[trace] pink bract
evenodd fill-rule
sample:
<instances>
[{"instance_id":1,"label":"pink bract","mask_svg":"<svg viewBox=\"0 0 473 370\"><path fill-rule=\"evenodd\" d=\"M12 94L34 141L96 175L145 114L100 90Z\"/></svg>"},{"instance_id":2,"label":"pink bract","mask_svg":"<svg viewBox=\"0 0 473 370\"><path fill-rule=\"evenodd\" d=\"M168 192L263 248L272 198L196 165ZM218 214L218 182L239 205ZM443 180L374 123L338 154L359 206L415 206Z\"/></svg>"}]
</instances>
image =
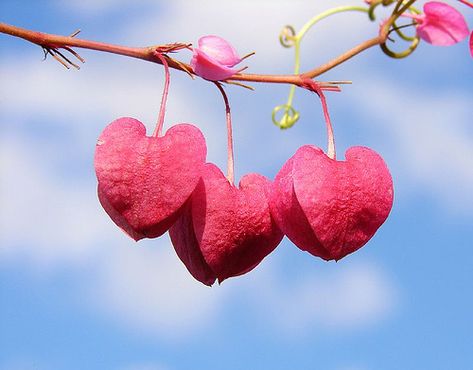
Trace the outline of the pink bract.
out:
<instances>
[{"instance_id":1,"label":"pink bract","mask_svg":"<svg viewBox=\"0 0 473 370\"><path fill-rule=\"evenodd\" d=\"M199 180L205 163L206 151L205 139L198 128L189 124L181 124L171 127L163 137L147 137L144 125L138 120L126 117L118 119L107 126L98 139L95 155L95 168L98 181L98 194L101 204L112 220L132 238L138 240L146 237L151 238L159 236L168 230L180 214L181 209L193 191Z\"/></svg>"},{"instance_id":2,"label":"pink bract","mask_svg":"<svg viewBox=\"0 0 473 370\"><path fill-rule=\"evenodd\" d=\"M197 48L194 48L193 55L190 64L197 75L205 79L213 81L218 81L227 79L237 73L239 69L232 68L241 61L241 59L236 52L232 45L225 40L217 36L209 35L199 39Z\"/></svg>"},{"instance_id":3,"label":"pink bract","mask_svg":"<svg viewBox=\"0 0 473 370\"><path fill-rule=\"evenodd\" d=\"M420 23L417 27L417 32L418 36L427 42L437 46L449 46L459 42L466 38L469 33L468 26L463 15L454 8L447 4L440 2L433 1L425 3L424 8L424 13L425 14L413 17Z\"/></svg>"},{"instance_id":4,"label":"pink bract","mask_svg":"<svg viewBox=\"0 0 473 370\"><path fill-rule=\"evenodd\" d=\"M188 270L196 279L209 286L213 284L216 279L220 282L230 277L241 275L255 268L280 242L283 236L271 215L269 205L269 194L271 182L263 176L256 174L249 174L243 177L238 188L229 182L219 168L209 162L205 167L200 181L179 218L169 231L171 239L177 254Z\"/></svg>"},{"instance_id":5,"label":"pink bract","mask_svg":"<svg viewBox=\"0 0 473 370\"><path fill-rule=\"evenodd\" d=\"M362 247L374 234L387 218L393 204L393 186L391 176L382 158L372 150L364 147L352 147L346 151L346 161L337 161L330 158L320 149L314 146L307 145L300 148L284 165L275 178L270 204L272 213L279 226L292 242L301 249L326 260L338 260Z\"/></svg>"}]
</instances>

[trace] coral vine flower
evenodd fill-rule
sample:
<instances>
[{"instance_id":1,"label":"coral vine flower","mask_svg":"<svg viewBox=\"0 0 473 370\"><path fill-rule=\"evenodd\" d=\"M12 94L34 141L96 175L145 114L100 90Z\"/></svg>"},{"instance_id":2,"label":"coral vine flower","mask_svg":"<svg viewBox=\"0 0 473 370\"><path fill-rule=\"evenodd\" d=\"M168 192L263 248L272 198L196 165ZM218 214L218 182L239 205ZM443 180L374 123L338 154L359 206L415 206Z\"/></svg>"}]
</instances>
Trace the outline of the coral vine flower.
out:
<instances>
[{"instance_id":1,"label":"coral vine flower","mask_svg":"<svg viewBox=\"0 0 473 370\"><path fill-rule=\"evenodd\" d=\"M239 70L233 67L242 60L238 55L232 45L222 38L214 35L201 37L198 41L198 47L193 49L193 55L190 64L198 76L211 81L218 81L227 79L237 73Z\"/></svg>"},{"instance_id":2,"label":"coral vine flower","mask_svg":"<svg viewBox=\"0 0 473 370\"><path fill-rule=\"evenodd\" d=\"M409 14L405 16L412 17L418 24L417 29L417 33L420 38L433 45L440 46L449 46L459 42L466 38L469 33L468 26L463 15L451 6L441 2L431 1L424 4L424 14L418 15Z\"/></svg>"}]
</instances>

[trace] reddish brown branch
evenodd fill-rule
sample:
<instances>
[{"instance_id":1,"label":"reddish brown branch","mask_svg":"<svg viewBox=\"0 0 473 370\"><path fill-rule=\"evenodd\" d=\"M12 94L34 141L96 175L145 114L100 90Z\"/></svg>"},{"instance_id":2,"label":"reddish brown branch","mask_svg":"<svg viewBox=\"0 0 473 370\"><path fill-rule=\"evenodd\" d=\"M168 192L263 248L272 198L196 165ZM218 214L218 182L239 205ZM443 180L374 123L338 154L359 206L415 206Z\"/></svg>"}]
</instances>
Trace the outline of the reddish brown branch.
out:
<instances>
[{"instance_id":1,"label":"reddish brown branch","mask_svg":"<svg viewBox=\"0 0 473 370\"><path fill-rule=\"evenodd\" d=\"M0 23L0 32L24 39L40 46L48 50L64 49L70 52L72 47L81 48L116 54L162 64L162 62L156 56L155 52L168 48L173 45L155 45L144 47L129 47L80 39L74 37L77 33L70 36L63 36L33 31L10 25L4 23ZM386 41L389 29L394 22L403 11L416 0L411 0L398 12L392 15L384 24L378 36L368 40L356 46L330 61L311 70L298 75L245 74L241 73L232 77L229 81L240 81L264 83L270 83L293 84L299 86L303 86L303 80L307 78L315 78L371 47L382 44ZM192 68L187 64L168 58L169 67L178 70L193 74ZM175 44L178 45L186 46L186 44Z\"/></svg>"}]
</instances>

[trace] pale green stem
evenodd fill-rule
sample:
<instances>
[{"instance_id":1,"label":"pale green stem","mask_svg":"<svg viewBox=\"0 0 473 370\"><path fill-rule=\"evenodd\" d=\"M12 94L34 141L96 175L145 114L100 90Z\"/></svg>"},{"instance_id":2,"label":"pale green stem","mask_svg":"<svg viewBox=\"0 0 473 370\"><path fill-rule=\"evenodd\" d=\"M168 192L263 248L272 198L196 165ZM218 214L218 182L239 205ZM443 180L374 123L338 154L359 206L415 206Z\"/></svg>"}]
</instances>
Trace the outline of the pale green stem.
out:
<instances>
[{"instance_id":1,"label":"pale green stem","mask_svg":"<svg viewBox=\"0 0 473 370\"><path fill-rule=\"evenodd\" d=\"M299 74L300 70L300 40L301 39L297 38L294 45L295 51L295 56L294 73L295 75ZM296 86L295 85L291 85L286 106L288 107L292 107L292 103L294 98ZM286 108L285 110L285 114L287 114L290 108Z\"/></svg>"},{"instance_id":2,"label":"pale green stem","mask_svg":"<svg viewBox=\"0 0 473 370\"><path fill-rule=\"evenodd\" d=\"M339 6L341 7L336 7L319 14L307 22L295 37L300 40L307 32L311 28L317 23L323 19L335 14L343 12L352 11L359 11L368 13L369 9L365 7L357 6Z\"/></svg>"},{"instance_id":3,"label":"pale green stem","mask_svg":"<svg viewBox=\"0 0 473 370\"><path fill-rule=\"evenodd\" d=\"M297 34L292 39L294 43L295 56L294 75L298 75L300 72L300 43L305 34L318 22L332 15L339 13L350 11L358 11L368 13L369 9L365 7L357 6L342 6L338 7L335 7L317 15L307 22ZM296 85L291 85L287 101L284 110L284 115L281 121L282 123L281 128L284 128L290 127L297 121L298 117L296 115L292 120L289 116L289 112L291 109L295 93ZM285 127L284 123L286 123L291 122Z\"/></svg>"}]
</instances>

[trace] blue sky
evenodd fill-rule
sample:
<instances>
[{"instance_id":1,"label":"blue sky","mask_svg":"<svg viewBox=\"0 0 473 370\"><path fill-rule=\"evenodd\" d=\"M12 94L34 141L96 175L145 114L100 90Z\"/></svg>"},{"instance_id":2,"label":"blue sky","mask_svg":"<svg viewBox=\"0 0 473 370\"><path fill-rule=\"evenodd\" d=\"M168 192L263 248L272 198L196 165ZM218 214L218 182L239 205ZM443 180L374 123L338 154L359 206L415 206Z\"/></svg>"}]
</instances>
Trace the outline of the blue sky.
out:
<instances>
[{"instance_id":1,"label":"blue sky","mask_svg":"<svg viewBox=\"0 0 473 370\"><path fill-rule=\"evenodd\" d=\"M297 249L287 239L252 272L209 289L192 279L176 256L167 236L134 244L109 219L97 201L93 157L96 139L107 124L120 116L131 116L143 121L151 132L157 115L162 88L162 68L150 63L81 50L86 62L80 71L67 71L51 59L43 62L40 48L0 34L0 370L87 369L139 370L232 369L416 370L471 369L473 341L473 251L471 239L473 204L472 62L466 42L446 49L422 44L414 55L404 60L390 60L375 48L326 74L322 79L353 80L341 93L328 94L339 158L350 145L366 145L378 151L386 160L395 182L395 203L390 217L367 246L337 263L327 263ZM251 72L291 73L293 52L278 46L277 35L286 23L300 28L310 16L335 4L358 3L354 1L135 1L125 0L22 1L4 0L0 3L1 20L18 26L66 35L80 28L82 38L138 46L178 41L195 42L203 34L218 34L230 40L241 54L257 52L247 63ZM233 87L227 88L233 112L237 179L250 171L272 177L299 146L310 143L325 147L325 126L317 97L298 90L294 104L303 117L292 130L280 131L270 121L271 109L286 101L288 86L256 85L256 93ZM207 139L208 159L225 170L226 142L224 111L218 91L212 85L173 71L165 126L187 121L200 127ZM375 33L379 25L368 22L362 14L348 14L326 20L309 33L303 44L303 70L316 65ZM183 51L178 57L187 62L191 55Z\"/></svg>"}]
</instances>

